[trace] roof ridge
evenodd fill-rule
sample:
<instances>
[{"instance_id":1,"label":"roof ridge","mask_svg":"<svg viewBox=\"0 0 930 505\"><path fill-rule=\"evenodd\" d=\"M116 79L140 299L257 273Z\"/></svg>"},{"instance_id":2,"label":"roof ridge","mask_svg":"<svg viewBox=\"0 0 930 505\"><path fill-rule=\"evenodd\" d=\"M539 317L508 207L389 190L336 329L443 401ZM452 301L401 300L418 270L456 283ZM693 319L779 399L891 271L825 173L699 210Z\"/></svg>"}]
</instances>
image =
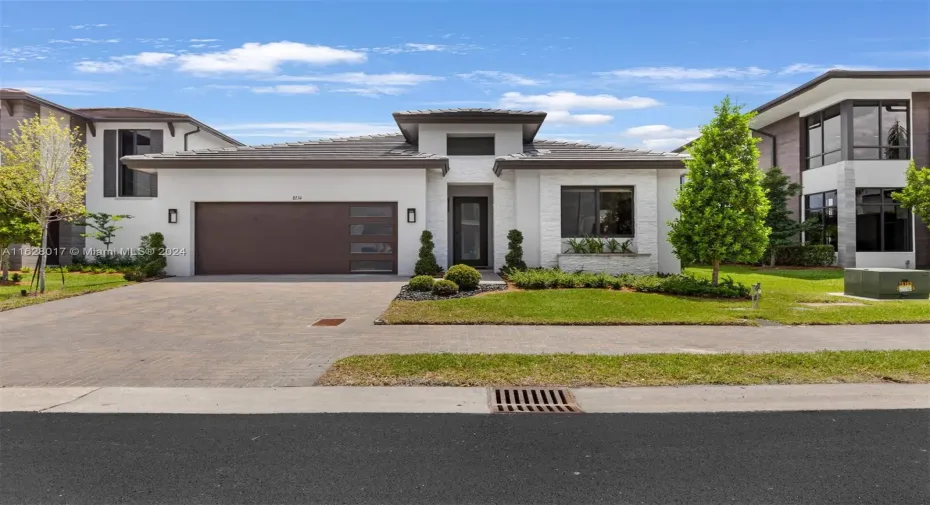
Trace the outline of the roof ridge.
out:
<instances>
[{"instance_id":1,"label":"roof ridge","mask_svg":"<svg viewBox=\"0 0 930 505\"><path fill-rule=\"evenodd\" d=\"M434 114L438 113L461 112L489 112L498 113L521 114L545 114L545 111L538 111L518 109L488 108L446 108L442 109L422 109L397 111L392 114L401 115Z\"/></svg>"},{"instance_id":2,"label":"roof ridge","mask_svg":"<svg viewBox=\"0 0 930 505\"><path fill-rule=\"evenodd\" d=\"M276 143L241 146L243 148L257 148L276 147L300 145L312 145L329 142L350 141L367 139L391 137L403 137L401 132L389 133L362 135L343 137L330 137L317 139L305 140L293 142L280 142Z\"/></svg>"},{"instance_id":3,"label":"roof ridge","mask_svg":"<svg viewBox=\"0 0 930 505\"><path fill-rule=\"evenodd\" d=\"M137 107L121 106L116 107L84 107L71 109L78 111L101 110L127 110L152 113L170 115L187 118L192 116L182 113Z\"/></svg>"}]
</instances>

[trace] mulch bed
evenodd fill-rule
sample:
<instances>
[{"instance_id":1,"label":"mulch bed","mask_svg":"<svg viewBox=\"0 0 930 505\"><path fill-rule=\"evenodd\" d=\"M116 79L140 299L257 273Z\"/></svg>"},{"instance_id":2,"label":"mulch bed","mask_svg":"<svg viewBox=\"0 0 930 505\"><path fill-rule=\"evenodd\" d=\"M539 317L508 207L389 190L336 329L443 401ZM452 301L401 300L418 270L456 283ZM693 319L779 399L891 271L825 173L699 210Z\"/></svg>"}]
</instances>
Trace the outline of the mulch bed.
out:
<instances>
[{"instance_id":1,"label":"mulch bed","mask_svg":"<svg viewBox=\"0 0 930 505\"><path fill-rule=\"evenodd\" d=\"M434 295L430 292L426 292L410 291L406 285L402 287L399 293L394 300L413 301L444 300L469 297L491 292L508 290L507 284L480 284L477 290L471 291L461 291L455 295L447 296L438 296Z\"/></svg>"}]
</instances>

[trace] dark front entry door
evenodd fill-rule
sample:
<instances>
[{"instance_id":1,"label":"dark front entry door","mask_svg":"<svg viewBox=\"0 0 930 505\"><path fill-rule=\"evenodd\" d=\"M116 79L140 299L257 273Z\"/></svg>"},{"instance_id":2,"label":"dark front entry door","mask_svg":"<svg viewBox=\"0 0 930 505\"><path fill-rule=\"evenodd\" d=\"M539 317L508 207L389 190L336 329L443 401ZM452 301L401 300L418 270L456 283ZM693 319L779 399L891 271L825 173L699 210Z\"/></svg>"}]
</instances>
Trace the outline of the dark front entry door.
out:
<instances>
[{"instance_id":1,"label":"dark front entry door","mask_svg":"<svg viewBox=\"0 0 930 505\"><path fill-rule=\"evenodd\" d=\"M48 222L47 233L46 254L47 252L46 263L48 265L60 265L60 259L59 251L60 245L60 222L59 220Z\"/></svg>"},{"instance_id":2,"label":"dark front entry door","mask_svg":"<svg viewBox=\"0 0 930 505\"><path fill-rule=\"evenodd\" d=\"M490 266L488 255L488 197L453 197L453 260L455 264L464 264L476 267L486 267Z\"/></svg>"}]
</instances>

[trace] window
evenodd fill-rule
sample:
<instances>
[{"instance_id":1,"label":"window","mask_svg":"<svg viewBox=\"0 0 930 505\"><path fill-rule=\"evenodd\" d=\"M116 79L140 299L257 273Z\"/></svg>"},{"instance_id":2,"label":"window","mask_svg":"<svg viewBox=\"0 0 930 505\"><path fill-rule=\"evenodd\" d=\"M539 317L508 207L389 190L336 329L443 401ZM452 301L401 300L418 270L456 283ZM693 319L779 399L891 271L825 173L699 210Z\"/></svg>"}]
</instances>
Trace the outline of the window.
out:
<instances>
[{"instance_id":1,"label":"window","mask_svg":"<svg viewBox=\"0 0 930 505\"><path fill-rule=\"evenodd\" d=\"M350 235L393 235L393 225L389 223L366 223L364 224L350 224Z\"/></svg>"},{"instance_id":2,"label":"window","mask_svg":"<svg viewBox=\"0 0 930 505\"><path fill-rule=\"evenodd\" d=\"M120 163L119 168L119 196L138 197L149 197L154 196L155 175L149 173L133 170ZM118 160L124 156L148 154L152 152L151 145L151 130L118 130L119 147Z\"/></svg>"},{"instance_id":3,"label":"window","mask_svg":"<svg viewBox=\"0 0 930 505\"><path fill-rule=\"evenodd\" d=\"M805 221L810 222L811 227L805 234L805 242L809 244L820 244L831 245L837 251L838 235L837 206L837 191L805 195Z\"/></svg>"},{"instance_id":4,"label":"window","mask_svg":"<svg viewBox=\"0 0 930 505\"><path fill-rule=\"evenodd\" d=\"M601 188L579 187L561 187L561 237L567 238L591 235L614 237L634 237L634 187L605 187Z\"/></svg>"},{"instance_id":5,"label":"window","mask_svg":"<svg viewBox=\"0 0 930 505\"><path fill-rule=\"evenodd\" d=\"M912 252L912 223L911 210L902 206L892 198L891 194L899 190L895 189L856 188L856 213L857 251L892 252Z\"/></svg>"},{"instance_id":6,"label":"window","mask_svg":"<svg viewBox=\"0 0 930 505\"><path fill-rule=\"evenodd\" d=\"M357 254L389 254L393 252L393 245L390 243L350 243L350 253Z\"/></svg>"},{"instance_id":7,"label":"window","mask_svg":"<svg viewBox=\"0 0 930 505\"><path fill-rule=\"evenodd\" d=\"M352 206L350 209L350 217L392 217L392 208L389 206Z\"/></svg>"},{"instance_id":8,"label":"window","mask_svg":"<svg viewBox=\"0 0 930 505\"><path fill-rule=\"evenodd\" d=\"M807 168L811 169L841 161L842 157L841 152L842 143L840 123L840 108L838 105L806 117L807 133Z\"/></svg>"},{"instance_id":9,"label":"window","mask_svg":"<svg viewBox=\"0 0 930 505\"><path fill-rule=\"evenodd\" d=\"M909 159L909 138L908 131L909 119L908 102L899 100L895 101L858 101L853 103L853 159L866 160L891 159Z\"/></svg>"},{"instance_id":10,"label":"window","mask_svg":"<svg viewBox=\"0 0 930 505\"><path fill-rule=\"evenodd\" d=\"M495 156L494 136L489 136L467 137L451 136L447 136L447 155L454 156Z\"/></svg>"}]
</instances>

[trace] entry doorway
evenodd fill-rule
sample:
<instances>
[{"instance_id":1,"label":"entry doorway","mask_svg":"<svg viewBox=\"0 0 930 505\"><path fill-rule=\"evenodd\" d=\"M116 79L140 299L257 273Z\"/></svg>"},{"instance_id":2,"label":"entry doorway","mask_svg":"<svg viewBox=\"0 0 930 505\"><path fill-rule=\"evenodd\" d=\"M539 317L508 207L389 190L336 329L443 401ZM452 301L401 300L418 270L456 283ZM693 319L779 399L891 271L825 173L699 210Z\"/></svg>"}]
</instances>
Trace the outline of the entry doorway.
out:
<instances>
[{"instance_id":1,"label":"entry doorway","mask_svg":"<svg viewBox=\"0 0 930 505\"><path fill-rule=\"evenodd\" d=\"M487 197L453 197L453 263L469 265L478 268L486 268L490 266L488 239L488 218L489 202Z\"/></svg>"}]
</instances>

